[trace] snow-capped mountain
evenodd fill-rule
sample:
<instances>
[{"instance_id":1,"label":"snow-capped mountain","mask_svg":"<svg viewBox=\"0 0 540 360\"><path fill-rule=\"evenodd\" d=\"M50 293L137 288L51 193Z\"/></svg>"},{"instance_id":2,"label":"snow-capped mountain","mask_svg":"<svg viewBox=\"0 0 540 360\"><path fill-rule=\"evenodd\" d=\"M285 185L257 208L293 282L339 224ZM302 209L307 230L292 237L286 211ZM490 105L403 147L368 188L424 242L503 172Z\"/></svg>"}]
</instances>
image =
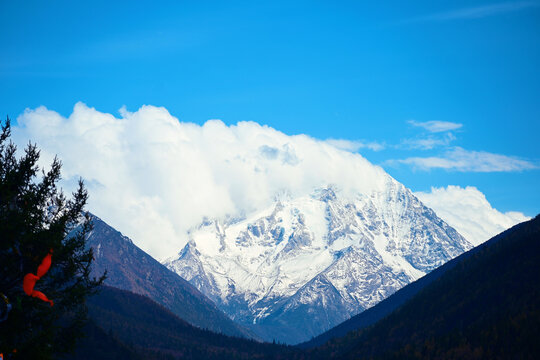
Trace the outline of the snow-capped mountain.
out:
<instances>
[{"instance_id":1,"label":"snow-capped mountain","mask_svg":"<svg viewBox=\"0 0 540 360\"><path fill-rule=\"evenodd\" d=\"M282 198L271 207L243 219L207 220L189 234L189 241L176 258L165 262L167 266L194 285L234 319L252 328L260 337L292 344L307 340L319 334L380 301L404 286L472 247L470 243L423 204L406 188L385 173L381 182L368 191L347 194L331 186L315 190L311 195L295 198Z\"/></svg>"}]
</instances>

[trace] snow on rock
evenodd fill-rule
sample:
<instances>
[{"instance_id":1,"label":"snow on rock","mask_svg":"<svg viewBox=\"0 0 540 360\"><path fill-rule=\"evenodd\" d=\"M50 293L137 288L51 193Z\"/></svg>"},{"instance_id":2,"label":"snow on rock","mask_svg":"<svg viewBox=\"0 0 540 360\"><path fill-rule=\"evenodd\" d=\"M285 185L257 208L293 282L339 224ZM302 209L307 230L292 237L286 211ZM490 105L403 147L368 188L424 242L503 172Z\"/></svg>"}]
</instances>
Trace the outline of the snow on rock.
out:
<instances>
[{"instance_id":1,"label":"snow on rock","mask_svg":"<svg viewBox=\"0 0 540 360\"><path fill-rule=\"evenodd\" d=\"M190 241L175 259L169 260L166 265L211 298L224 311L240 323L248 325L263 338L295 344L315 336L384 299L402 287L472 247L461 235L420 202L409 190L386 174L382 174L374 186L352 194L343 192L331 186L314 190L311 196L280 199L271 207L243 219L227 220L207 220L189 233Z\"/></svg>"}]
</instances>

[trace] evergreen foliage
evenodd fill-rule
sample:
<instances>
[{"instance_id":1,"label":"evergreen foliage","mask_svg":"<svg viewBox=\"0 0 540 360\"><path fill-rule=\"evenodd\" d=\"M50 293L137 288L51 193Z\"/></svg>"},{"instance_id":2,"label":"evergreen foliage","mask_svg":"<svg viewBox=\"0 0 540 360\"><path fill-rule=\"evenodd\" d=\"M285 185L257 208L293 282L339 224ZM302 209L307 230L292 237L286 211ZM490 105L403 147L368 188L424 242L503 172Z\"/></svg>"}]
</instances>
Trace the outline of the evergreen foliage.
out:
<instances>
[{"instance_id":1,"label":"evergreen foliage","mask_svg":"<svg viewBox=\"0 0 540 360\"><path fill-rule=\"evenodd\" d=\"M74 347L77 338L81 336L86 314L85 298L103 281L104 276L98 279L90 277L90 268L93 258L92 250L85 249L85 238L91 227L88 215L84 210L88 195L81 179L71 199L67 198L57 186L61 176L61 163L56 157L47 173L38 167L40 152L35 144L29 143L21 157L17 159L17 148L10 140L11 131L9 118L1 125L0 138L0 293L5 301L3 309L6 317L0 324L0 352L7 358L38 359L49 359ZM29 273L35 274L43 258L49 253L51 248L53 252L51 269L36 283L35 288L54 301L54 306L23 293L23 277ZM12 310L7 313L7 301Z\"/></svg>"}]
</instances>

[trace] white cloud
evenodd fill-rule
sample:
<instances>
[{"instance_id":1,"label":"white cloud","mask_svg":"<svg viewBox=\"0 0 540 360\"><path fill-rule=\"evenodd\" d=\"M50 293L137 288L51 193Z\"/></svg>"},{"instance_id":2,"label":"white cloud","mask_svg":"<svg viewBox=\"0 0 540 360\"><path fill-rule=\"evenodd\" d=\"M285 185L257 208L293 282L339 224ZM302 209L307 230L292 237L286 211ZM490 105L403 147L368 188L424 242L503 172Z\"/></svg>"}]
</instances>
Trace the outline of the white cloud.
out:
<instances>
[{"instance_id":1,"label":"white cloud","mask_svg":"<svg viewBox=\"0 0 540 360\"><path fill-rule=\"evenodd\" d=\"M459 123L450 122L444 121L436 121L438 120L424 122L420 122L413 120L409 120L408 123L413 126L423 128L430 132L434 133L443 132L454 130L461 128L463 125Z\"/></svg>"},{"instance_id":2,"label":"white cloud","mask_svg":"<svg viewBox=\"0 0 540 360\"><path fill-rule=\"evenodd\" d=\"M465 189L458 186L449 186L446 188L431 188L431 192L416 192L415 195L427 206L431 208L446 222L455 229L474 245L478 245L494 236L518 223L531 219L520 212L510 212L502 213L492 207L486 199L484 194L474 187L468 186Z\"/></svg>"},{"instance_id":3,"label":"white cloud","mask_svg":"<svg viewBox=\"0 0 540 360\"><path fill-rule=\"evenodd\" d=\"M277 194L286 192L294 196L305 195L317 187L334 184L345 192L358 191L365 193L383 186L378 180L384 179L384 170L371 164L361 156L304 135L289 136L273 129L253 122L243 122L229 126L218 120L211 120L202 125L180 122L164 108L145 106L133 113L121 108L120 118L77 103L68 119L43 107L23 112L13 130L14 141L22 148L31 139L42 151L41 166L48 167L56 153L62 161L64 178L62 185L67 192L73 189L79 176L85 179L90 193L89 210L132 238L136 244L156 257L170 256L186 243L186 230L200 223L205 216L211 217L244 214L269 205Z\"/></svg>"},{"instance_id":4,"label":"white cloud","mask_svg":"<svg viewBox=\"0 0 540 360\"><path fill-rule=\"evenodd\" d=\"M414 18L404 21L404 23L427 22L436 22L456 20L466 20L483 18L504 13L512 12L538 6L538 3L529 1L523 1L521 2L510 2L490 4L482 6L469 7L432 14Z\"/></svg>"},{"instance_id":5,"label":"white cloud","mask_svg":"<svg viewBox=\"0 0 540 360\"><path fill-rule=\"evenodd\" d=\"M372 142L354 141L342 139L327 139L326 142L331 145L339 149L348 151L355 152L361 149L366 148L375 151L379 151L384 149L386 145L376 142Z\"/></svg>"},{"instance_id":6,"label":"white cloud","mask_svg":"<svg viewBox=\"0 0 540 360\"><path fill-rule=\"evenodd\" d=\"M386 163L391 165L397 163L407 164L419 169L426 170L436 168L466 172L508 172L538 169L538 165L526 160L521 159L516 157L480 151L470 151L459 147L455 147L439 157L411 157L406 159L396 160L389 160Z\"/></svg>"}]
</instances>

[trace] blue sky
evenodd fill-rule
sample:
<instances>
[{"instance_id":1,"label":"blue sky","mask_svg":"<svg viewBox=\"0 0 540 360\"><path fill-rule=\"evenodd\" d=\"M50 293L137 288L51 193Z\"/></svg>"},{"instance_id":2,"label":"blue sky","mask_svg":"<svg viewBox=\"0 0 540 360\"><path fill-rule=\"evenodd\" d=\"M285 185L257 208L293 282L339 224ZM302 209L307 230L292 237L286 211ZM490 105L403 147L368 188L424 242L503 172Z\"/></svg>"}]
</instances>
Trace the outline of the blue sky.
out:
<instances>
[{"instance_id":1,"label":"blue sky","mask_svg":"<svg viewBox=\"0 0 540 360\"><path fill-rule=\"evenodd\" d=\"M102 112L117 114L122 105L133 112L145 103L164 107L182 121L200 123L216 117L230 125L248 119L290 134L304 133L320 139L345 139L371 162L382 165L391 175L415 191L427 191L431 186L472 185L481 190L494 207L502 211L516 210L532 216L540 212L540 139L540 1L488 2L457 1L390 2L370 4L322 1L273 2L146 2L2 1L0 5L0 113L15 118L26 109L43 105L68 117L79 100Z\"/></svg>"}]
</instances>

